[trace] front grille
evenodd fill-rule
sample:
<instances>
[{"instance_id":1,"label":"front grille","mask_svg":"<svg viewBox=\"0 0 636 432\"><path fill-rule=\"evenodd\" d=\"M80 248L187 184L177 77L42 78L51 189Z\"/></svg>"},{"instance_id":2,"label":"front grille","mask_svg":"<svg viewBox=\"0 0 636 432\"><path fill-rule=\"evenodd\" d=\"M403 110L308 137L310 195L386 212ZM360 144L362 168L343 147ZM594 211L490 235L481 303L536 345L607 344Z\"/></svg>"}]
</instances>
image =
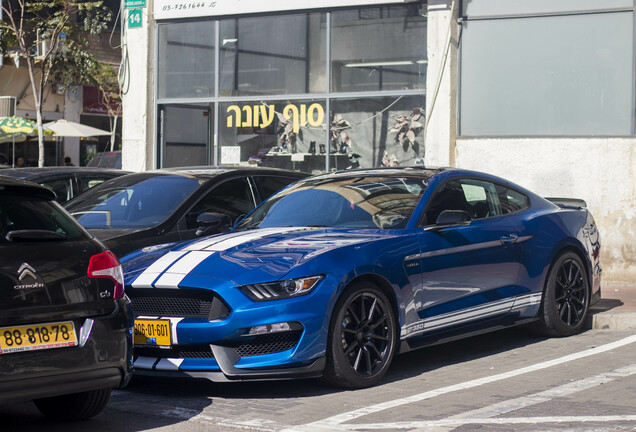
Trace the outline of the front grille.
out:
<instances>
[{"instance_id":1,"label":"front grille","mask_svg":"<svg viewBox=\"0 0 636 432\"><path fill-rule=\"evenodd\" d=\"M235 347L236 353L241 357L248 357L274 353L285 351L296 346L302 334L302 330L272 333L256 336L248 342L243 343Z\"/></svg>"},{"instance_id":2,"label":"front grille","mask_svg":"<svg viewBox=\"0 0 636 432\"><path fill-rule=\"evenodd\" d=\"M205 290L171 289L172 290L156 289L137 289L129 291L129 295L131 299L133 312L135 316L164 316L198 318L203 318L207 320L223 319L228 317L230 312L229 308L214 292Z\"/></svg>"},{"instance_id":3,"label":"front grille","mask_svg":"<svg viewBox=\"0 0 636 432\"><path fill-rule=\"evenodd\" d=\"M172 347L168 349L164 349L156 347L134 347L134 356L139 356L157 358L215 358L209 345L203 344L191 345L180 345Z\"/></svg>"}]
</instances>

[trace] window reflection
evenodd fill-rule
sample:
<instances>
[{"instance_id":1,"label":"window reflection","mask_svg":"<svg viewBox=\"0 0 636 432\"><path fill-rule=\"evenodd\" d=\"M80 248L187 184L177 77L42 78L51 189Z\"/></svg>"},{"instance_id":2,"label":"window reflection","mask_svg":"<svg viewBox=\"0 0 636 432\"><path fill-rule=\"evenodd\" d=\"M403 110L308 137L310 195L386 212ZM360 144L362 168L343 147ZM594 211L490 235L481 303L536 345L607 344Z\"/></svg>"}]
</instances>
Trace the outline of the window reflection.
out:
<instances>
[{"instance_id":1,"label":"window reflection","mask_svg":"<svg viewBox=\"0 0 636 432\"><path fill-rule=\"evenodd\" d=\"M331 105L332 109L331 123L332 137L330 144L333 152L346 155L354 167L368 168L372 167L422 164L425 151L423 143L423 130L425 122L424 110L425 96L400 96L398 97L386 97L334 100Z\"/></svg>"},{"instance_id":2,"label":"window reflection","mask_svg":"<svg viewBox=\"0 0 636 432\"><path fill-rule=\"evenodd\" d=\"M189 23L185 25L179 23L158 25L159 33L159 53L158 58L159 98L207 97L214 96L215 23L211 21Z\"/></svg>"},{"instance_id":3,"label":"window reflection","mask_svg":"<svg viewBox=\"0 0 636 432\"><path fill-rule=\"evenodd\" d=\"M263 101L245 102L238 104L220 103L220 159L222 164L243 164L292 169L311 173L324 171L326 162L325 129L325 101L311 100L291 100L289 101Z\"/></svg>"},{"instance_id":4,"label":"window reflection","mask_svg":"<svg viewBox=\"0 0 636 432\"><path fill-rule=\"evenodd\" d=\"M333 12L332 17L331 52L332 92L344 92L413 89L425 89L427 64L426 49L426 18L421 16L419 3L406 6L373 8Z\"/></svg>"},{"instance_id":5,"label":"window reflection","mask_svg":"<svg viewBox=\"0 0 636 432\"><path fill-rule=\"evenodd\" d=\"M221 61L220 91L222 96L261 94L284 94L305 93L311 91L324 91L324 20L323 13L238 18L221 21L220 55Z\"/></svg>"}]
</instances>

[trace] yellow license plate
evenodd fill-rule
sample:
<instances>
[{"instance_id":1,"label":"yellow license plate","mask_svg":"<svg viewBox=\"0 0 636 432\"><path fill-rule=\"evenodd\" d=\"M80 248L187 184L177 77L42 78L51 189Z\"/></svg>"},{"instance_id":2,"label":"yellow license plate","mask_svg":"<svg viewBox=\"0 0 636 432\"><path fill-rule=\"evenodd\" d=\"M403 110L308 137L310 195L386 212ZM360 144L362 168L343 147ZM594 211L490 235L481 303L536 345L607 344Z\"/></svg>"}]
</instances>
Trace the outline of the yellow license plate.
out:
<instances>
[{"instance_id":1,"label":"yellow license plate","mask_svg":"<svg viewBox=\"0 0 636 432\"><path fill-rule=\"evenodd\" d=\"M37 350L75 346L78 344L73 322L59 322L53 323L27 325L11 327L6 327L0 328L0 354L5 354L15 352Z\"/></svg>"},{"instance_id":2,"label":"yellow license plate","mask_svg":"<svg viewBox=\"0 0 636 432\"><path fill-rule=\"evenodd\" d=\"M171 345L170 320L148 319L136 319L134 323L133 341L135 345L144 345L167 346Z\"/></svg>"}]
</instances>

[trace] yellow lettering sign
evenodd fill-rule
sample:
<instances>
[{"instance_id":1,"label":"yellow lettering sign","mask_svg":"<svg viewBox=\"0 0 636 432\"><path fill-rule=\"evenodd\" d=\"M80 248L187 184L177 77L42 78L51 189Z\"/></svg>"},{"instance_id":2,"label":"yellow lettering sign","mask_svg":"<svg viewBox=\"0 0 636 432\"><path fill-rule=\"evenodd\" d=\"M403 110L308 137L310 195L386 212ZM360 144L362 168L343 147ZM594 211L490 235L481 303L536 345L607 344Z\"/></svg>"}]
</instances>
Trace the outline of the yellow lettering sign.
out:
<instances>
[{"instance_id":1,"label":"yellow lettering sign","mask_svg":"<svg viewBox=\"0 0 636 432\"><path fill-rule=\"evenodd\" d=\"M265 105L261 104L252 106L246 105L241 107L237 105L232 105L227 108L227 114L226 123L227 127L254 127L265 128L271 125L274 119L275 109L275 105ZM315 127L321 126L325 118L325 114L323 106L318 103L313 103L308 108L306 104L295 105L290 103L283 108L282 113L284 117L292 122L293 126L293 132L298 133L300 128L309 125Z\"/></svg>"}]
</instances>

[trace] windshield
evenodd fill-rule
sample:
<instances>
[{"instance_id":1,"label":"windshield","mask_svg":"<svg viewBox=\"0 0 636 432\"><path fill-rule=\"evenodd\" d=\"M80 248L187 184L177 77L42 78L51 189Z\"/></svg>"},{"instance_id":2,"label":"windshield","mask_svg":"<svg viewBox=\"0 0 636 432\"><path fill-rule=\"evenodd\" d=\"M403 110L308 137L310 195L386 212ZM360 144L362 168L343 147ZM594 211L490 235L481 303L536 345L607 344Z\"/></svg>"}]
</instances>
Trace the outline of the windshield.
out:
<instances>
[{"instance_id":1,"label":"windshield","mask_svg":"<svg viewBox=\"0 0 636 432\"><path fill-rule=\"evenodd\" d=\"M290 226L311 227L366 228L377 229L400 229L405 227L427 186L426 179L413 177L355 177L310 180L293 185L270 198L241 222L237 228L242 229Z\"/></svg>"},{"instance_id":2,"label":"windshield","mask_svg":"<svg viewBox=\"0 0 636 432\"><path fill-rule=\"evenodd\" d=\"M166 220L199 186L204 180L176 175L159 175L137 174L117 178L104 183L82 194L67 206L67 210L86 228L142 228L155 226Z\"/></svg>"}]
</instances>

